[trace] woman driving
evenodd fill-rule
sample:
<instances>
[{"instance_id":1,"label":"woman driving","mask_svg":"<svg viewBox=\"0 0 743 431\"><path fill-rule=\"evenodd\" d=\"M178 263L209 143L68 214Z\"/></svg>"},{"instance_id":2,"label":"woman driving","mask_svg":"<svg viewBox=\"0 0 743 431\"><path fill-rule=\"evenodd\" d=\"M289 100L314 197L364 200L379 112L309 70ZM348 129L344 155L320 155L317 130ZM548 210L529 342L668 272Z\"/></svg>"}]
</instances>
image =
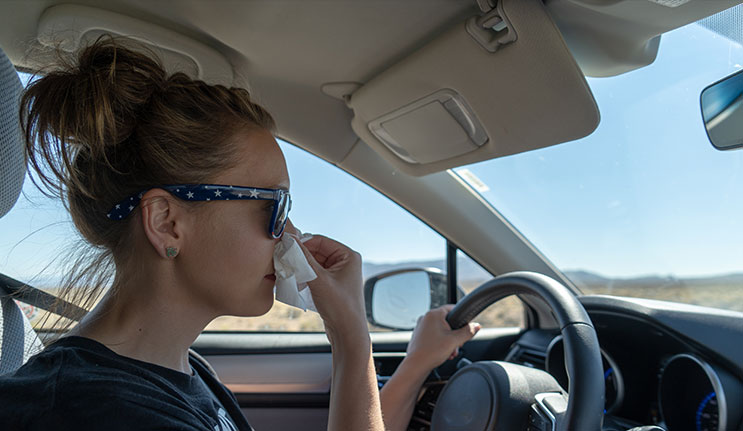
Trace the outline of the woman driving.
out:
<instances>
[{"instance_id":1,"label":"woman driving","mask_svg":"<svg viewBox=\"0 0 743 431\"><path fill-rule=\"evenodd\" d=\"M291 202L289 177L283 155L273 135L275 124L270 114L252 100L247 90L207 84L177 72L168 76L155 56L127 40L102 37L68 62L61 62L29 86L22 99L21 116L29 164L47 191L63 200L78 231L91 246L68 277L63 289L78 297L78 303L89 309L105 286L109 286L94 308L74 327L12 375L0 377L0 421L6 429L130 429L251 430L233 395L202 363L190 357L187 350L210 321L221 315L258 316L270 311L274 300L274 248L283 236L299 233L288 219ZM420 386L430 372L480 329L475 323L453 332L444 319L449 307L432 310L421 319L409 345L407 357L382 391L378 391L364 306L360 255L346 246L319 234L304 242L297 241L318 278L308 284L331 346L333 363L329 413L329 430L401 430L407 427Z\"/></svg>"}]
</instances>

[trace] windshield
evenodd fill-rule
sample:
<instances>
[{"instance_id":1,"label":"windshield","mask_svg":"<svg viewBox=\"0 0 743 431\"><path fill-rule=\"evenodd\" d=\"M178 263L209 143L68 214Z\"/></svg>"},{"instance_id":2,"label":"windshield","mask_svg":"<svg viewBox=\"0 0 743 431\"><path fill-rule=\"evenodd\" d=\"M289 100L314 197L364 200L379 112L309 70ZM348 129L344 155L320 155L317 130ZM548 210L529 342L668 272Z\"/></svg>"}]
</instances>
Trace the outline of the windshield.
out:
<instances>
[{"instance_id":1,"label":"windshield","mask_svg":"<svg viewBox=\"0 0 743 431\"><path fill-rule=\"evenodd\" d=\"M743 18L743 7L738 7L663 35L656 61L649 66L611 78L588 78L602 117L598 129L584 139L544 149L456 168L455 172L471 184L583 292L665 299L743 311L743 151L716 151L706 137L699 105L700 92L708 85L743 67L742 29L734 24Z\"/></svg>"}]
</instances>

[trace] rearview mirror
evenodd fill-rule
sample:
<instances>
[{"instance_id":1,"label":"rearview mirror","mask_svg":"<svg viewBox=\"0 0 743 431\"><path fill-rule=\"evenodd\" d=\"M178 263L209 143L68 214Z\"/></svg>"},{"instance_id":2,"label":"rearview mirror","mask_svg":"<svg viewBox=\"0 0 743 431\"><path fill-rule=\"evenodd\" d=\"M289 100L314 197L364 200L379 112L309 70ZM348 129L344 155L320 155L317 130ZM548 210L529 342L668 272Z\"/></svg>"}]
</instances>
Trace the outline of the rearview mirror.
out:
<instances>
[{"instance_id":1,"label":"rearview mirror","mask_svg":"<svg viewBox=\"0 0 743 431\"><path fill-rule=\"evenodd\" d=\"M424 314L430 309L438 307L447 303L447 282L446 275L440 270L433 268L406 268L379 274L366 280L364 288L367 319L372 325L390 329L405 330L411 330L415 327L418 317Z\"/></svg>"},{"instance_id":2,"label":"rearview mirror","mask_svg":"<svg viewBox=\"0 0 743 431\"><path fill-rule=\"evenodd\" d=\"M719 150L728 150L743 147L743 69L709 86L702 91L700 99L703 119L707 134L713 146Z\"/></svg>"}]
</instances>

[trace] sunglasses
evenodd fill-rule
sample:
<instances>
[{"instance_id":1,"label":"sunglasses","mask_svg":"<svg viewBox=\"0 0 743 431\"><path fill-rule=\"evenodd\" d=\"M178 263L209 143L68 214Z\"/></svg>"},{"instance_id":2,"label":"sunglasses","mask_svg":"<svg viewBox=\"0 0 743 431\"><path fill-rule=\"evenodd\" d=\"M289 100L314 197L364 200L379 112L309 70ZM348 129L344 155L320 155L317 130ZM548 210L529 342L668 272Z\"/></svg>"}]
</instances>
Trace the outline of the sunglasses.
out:
<instances>
[{"instance_id":1,"label":"sunglasses","mask_svg":"<svg viewBox=\"0 0 743 431\"><path fill-rule=\"evenodd\" d=\"M154 187L162 189L167 191L176 197L186 201L247 200L273 200L274 204L268 230L272 238L279 238L284 230L292 203L290 193L282 189L271 189L225 185L203 184L179 184ZM118 221L127 218L139 203L146 189L123 200L112 207L107 216L110 220Z\"/></svg>"}]
</instances>

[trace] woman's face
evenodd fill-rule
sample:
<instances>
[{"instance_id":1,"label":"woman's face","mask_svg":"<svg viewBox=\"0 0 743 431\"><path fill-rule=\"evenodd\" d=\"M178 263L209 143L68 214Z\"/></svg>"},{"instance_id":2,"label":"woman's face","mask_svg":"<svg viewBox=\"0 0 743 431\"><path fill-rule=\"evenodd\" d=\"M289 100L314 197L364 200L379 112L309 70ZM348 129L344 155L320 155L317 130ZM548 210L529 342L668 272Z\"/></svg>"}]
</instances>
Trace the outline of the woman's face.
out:
<instances>
[{"instance_id":1,"label":"woman's face","mask_svg":"<svg viewBox=\"0 0 743 431\"><path fill-rule=\"evenodd\" d=\"M215 201L204 204L194 212L199 220L193 235L189 235L188 253L180 255L182 267L187 272L199 301L205 301L213 307L217 313L242 316L253 316L265 314L272 307L274 280L265 276L274 274L273 253L275 245L279 240L271 237L268 230L274 201L264 200L242 200L238 201ZM236 136L239 160L236 166L214 178L214 183L252 187L289 189L289 178L283 154L271 133L264 130L255 130Z\"/></svg>"}]
</instances>

